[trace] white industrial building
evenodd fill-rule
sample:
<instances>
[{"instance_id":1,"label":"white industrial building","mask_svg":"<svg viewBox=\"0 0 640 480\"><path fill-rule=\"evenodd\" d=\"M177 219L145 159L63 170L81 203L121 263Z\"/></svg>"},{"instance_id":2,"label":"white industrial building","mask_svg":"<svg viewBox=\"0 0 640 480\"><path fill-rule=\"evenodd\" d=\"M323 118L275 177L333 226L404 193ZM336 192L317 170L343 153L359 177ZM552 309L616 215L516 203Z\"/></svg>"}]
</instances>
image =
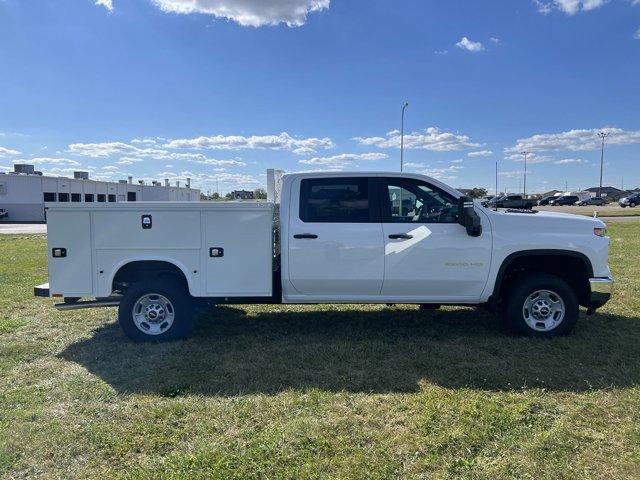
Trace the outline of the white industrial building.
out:
<instances>
[{"instance_id":1,"label":"white industrial building","mask_svg":"<svg viewBox=\"0 0 640 480\"><path fill-rule=\"evenodd\" d=\"M90 180L88 172L74 172L74 178L44 176L35 170L33 165L16 164L14 173L0 173L0 210L4 210L8 213L0 222L45 222L45 202L102 202L145 201L200 201L200 190L190 188L190 182L188 178L186 187L180 187L179 182L172 186L167 178L163 182L154 182L147 184L141 180L134 184L132 178L116 182L98 181Z\"/></svg>"}]
</instances>

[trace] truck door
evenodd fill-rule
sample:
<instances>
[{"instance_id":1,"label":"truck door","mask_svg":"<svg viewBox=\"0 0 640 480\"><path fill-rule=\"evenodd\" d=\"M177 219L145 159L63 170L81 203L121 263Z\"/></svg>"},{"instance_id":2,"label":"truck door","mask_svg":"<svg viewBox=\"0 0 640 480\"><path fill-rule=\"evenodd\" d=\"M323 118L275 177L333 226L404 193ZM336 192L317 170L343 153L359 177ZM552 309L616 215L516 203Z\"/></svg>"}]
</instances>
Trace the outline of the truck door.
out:
<instances>
[{"instance_id":1,"label":"truck door","mask_svg":"<svg viewBox=\"0 0 640 480\"><path fill-rule=\"evenodd\" d=\"M434 302L457 301L475 302L479 299L488 276L491 258L491 230L483 216L483 234L478 237L468 236L465 228L457 223L457 198L422 180L405 178L385 178L381 183L382 218L385 247L385 269L382 297L403 297L408 301Z\"/></svg>"},{"instance_id":2,"label":"truck door","mask_svg":"<svg viewBox=\"0 0 640 480\"><path fill-rule=\"evenodd\" d=\"M377 179L364 177L303 178L292 189L291 209L289 214L288 263L288 276L290 283L298 294L314 297L328 296L339 299L379 295L382 284L384 271L384 248L377 196L372 194L377 191Z\"/></svg>"}]
</instances>

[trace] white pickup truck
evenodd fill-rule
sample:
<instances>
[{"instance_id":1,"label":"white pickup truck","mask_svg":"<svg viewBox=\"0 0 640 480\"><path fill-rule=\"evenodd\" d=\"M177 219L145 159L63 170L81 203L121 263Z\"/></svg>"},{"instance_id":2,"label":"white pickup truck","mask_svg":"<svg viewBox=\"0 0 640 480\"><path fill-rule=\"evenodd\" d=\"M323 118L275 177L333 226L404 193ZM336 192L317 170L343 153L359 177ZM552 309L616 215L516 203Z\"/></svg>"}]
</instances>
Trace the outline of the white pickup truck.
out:
<instances>
[{"instance_id":1,"label":"white pickup truck","mask_svg":"<svg viewBox=\"0 0 640 480\"><path fill-rule=\"evenodd\" d=\"M521 334L544 337L571 332L576 323L581 305L590 313L610 299L613 280L608 264L609 239L603 222L598 219L557 213L529 211L492 211L435 179L415 174L334 172L285 175L279 202L131 202L111 204L47 204L49 283L34 288L37 296L65 297L56 307L60 309L119 306L119 321L126 334L135 341L176 339L183 337L191 330L194 308L200 304L251 303L351 303L416 304L426 309L447 305L487 306L502 312L508 327Z\"/></svg>"}]
</instances>

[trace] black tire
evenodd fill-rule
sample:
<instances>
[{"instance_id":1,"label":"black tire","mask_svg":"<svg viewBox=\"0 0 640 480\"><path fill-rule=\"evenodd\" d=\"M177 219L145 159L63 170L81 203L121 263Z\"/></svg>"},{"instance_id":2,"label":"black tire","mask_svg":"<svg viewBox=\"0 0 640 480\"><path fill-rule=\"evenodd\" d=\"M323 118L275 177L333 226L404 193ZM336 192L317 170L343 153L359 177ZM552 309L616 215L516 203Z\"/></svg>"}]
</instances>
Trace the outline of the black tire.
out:
<instances>
[{"instance_id":1,"label":"black tire","mask_svg":"<svg viewBox=\"0 0 640 480\"><path fill-rule=\"evenodd\" d=\"M636 207L636 203L634 202L632 202L628 205L632 208L635 208Z\"/></svg>"},{"instance_id":2,"label":"black tire","mask_svg":"<svg viewBox=\"0 0 640 480\"><path fill-rule=\"evenodd\" d=\"M119 322L125 334L132 340L136 342L157 342L177 340L186 337L192 328L194 312L193 302L185 286L178 281L161 279L160 278L136 283L126 290L120 303L118 316ZM154 322L150 320L141 324L147 323L148 333L139 328L134 320L134 307L139 300L150 294L151 302L155 301L160 311L166 310L165 315L173 315L171 324L166 323L163 330L163 323ZM168 300L169 304L163 304L164 300L160 297ZM142 315L145 310L141 310Z\"/></svg>"},{"instance_id":3,"label":"black tire","mask_svg":"<svg viewBox=\"0 0 640 480\"><path fill-rule=\"evenodd\" d=\"M570 333L575 327L579 314L579 306L576 294L573 290L564 280L552 275L540 273L533 273L513 279L514 285L509 291L505 299L503 315L506 326L514 333L534 337L547 338ZM553 293L552 298L557 297L564 303L564 318L556 325L550 322L547 330L534 329L525 318L525 303L530 296L538 291L548 291ZM540 328L546 322L539 322L535 324ZM534 320L532 311L528 318Z\"/></svg>"}]
</instances>

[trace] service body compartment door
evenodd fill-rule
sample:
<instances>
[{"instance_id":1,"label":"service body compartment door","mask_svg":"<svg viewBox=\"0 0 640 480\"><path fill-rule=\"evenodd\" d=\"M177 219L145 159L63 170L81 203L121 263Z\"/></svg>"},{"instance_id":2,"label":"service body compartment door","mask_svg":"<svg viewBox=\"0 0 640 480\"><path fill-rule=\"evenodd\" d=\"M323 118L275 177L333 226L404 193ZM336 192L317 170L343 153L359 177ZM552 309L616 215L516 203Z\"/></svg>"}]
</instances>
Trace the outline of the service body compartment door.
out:
<instances>
[{"instance_id":1,"label":"service body compartment door","mask_svg":"<svg viewBox=\"0 0 640 480\"><path fill-rule=\"evenodd\" d=\"M69 297L91 296L93 292L93 274L91 248L91 213L83 211L66 211L52 209L47 213L48 221L47 233L48 243L48 272L51 295L58 294ZM53 250L57 250L57 256L53 256Z\"/></svg>"},{"instance_id":2,"label":"service body compartment door","mask_svg":"<svg viewBox=\"0 0 640 480\"><path fill-rule=\"evenodd\" d=\"M96 250L107 249L122 249L127 250L142 249L146 250L159 249L200 249L201 245L200 224L200 210L181 210L155 209L151 206L146 210L143 205L140 209L132 210L106 210L94 211L94 230L95 246Z\"/></svg>"},{"instance_id":3,"label":"service body compartment door","mask_svg":"<svg viewBox=\"0 0 640 480\"><path fill-rule=\"evenodd\" d=\"M336 299L354 299L380 295L384 271L384 247L381 224L377 218L379 210L374 204L377 179L364 177L321 177L317 178L302 179L292 192L293 198L300 198L300 209L291 209L289 218L288 259L289 281L297 293L306 296L310 299L330 296Z\"/></svg>"},{"instance_id":4,"label":"service body compartment door","mask_svg":"<svg viewBox=\"0 0 640 480\"><path fill-rule=\"evenodd\" d=\"M205 245L203 249L206 277L206 292L208 296L219 297L268 297L272 295L273 243L273 211L269 204L254 208L243 208L245 205L239 204L236 209L232 207L203 212Z\"/></svg>"}]
</instances>

